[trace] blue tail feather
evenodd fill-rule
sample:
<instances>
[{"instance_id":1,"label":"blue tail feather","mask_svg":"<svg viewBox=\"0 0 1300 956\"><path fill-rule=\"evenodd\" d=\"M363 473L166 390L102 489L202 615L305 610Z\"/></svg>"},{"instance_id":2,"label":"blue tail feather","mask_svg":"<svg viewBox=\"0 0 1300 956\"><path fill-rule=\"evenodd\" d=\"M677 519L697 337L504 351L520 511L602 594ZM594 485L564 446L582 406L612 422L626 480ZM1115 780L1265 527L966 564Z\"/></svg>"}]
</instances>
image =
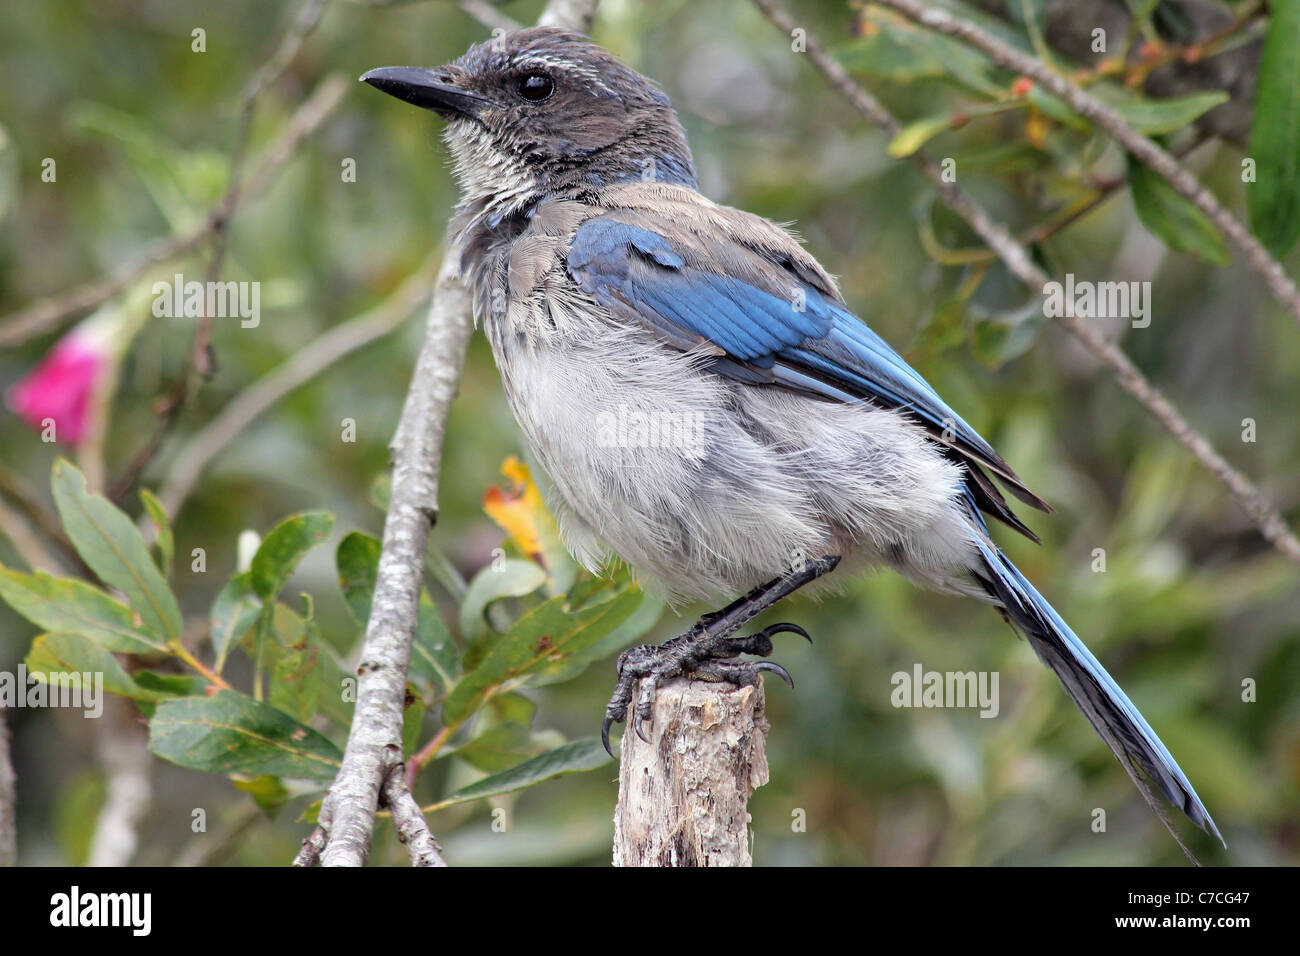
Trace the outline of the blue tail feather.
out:
<instances>
[{"instance_id":1,"label":"blue tail feather","mask_svg":"<svg viewBox=\"0 0 1300 956\"><path fill-rule=\"evenodd\" d=\"M1198 826L1214 835L1227 847L1220 832L1177 762L1132 702L1095 657L1058 614L1002 552L977 535L984 566L977 573L1002 606L1010 621L1025 634L1039 657L1056 673L1062 684L1158 812L1160 812L1140 778L1156 783L1170 801Z\"/></svg>"}]
</instances>

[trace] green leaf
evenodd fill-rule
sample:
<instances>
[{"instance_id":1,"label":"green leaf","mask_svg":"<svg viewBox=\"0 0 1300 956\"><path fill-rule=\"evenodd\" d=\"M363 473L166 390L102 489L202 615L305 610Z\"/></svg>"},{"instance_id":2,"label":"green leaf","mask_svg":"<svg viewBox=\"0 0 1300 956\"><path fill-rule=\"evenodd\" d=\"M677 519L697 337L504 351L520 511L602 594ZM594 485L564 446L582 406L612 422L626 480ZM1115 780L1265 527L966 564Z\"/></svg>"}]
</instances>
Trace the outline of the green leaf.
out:
<instances>
[{"instance_id":1,"label":"green leaf","mask_svg":"<svg viewBox=\"0 0 1300 956\"><path fill-rule=\"evenodd\" d=\"M302 645L290 649L276 661L273 669L269 699L273 706L303 722L309 721L316 712L320 697L322 669L319 665L319 650L314 640L310 636Z\"/></svg>"},{"instance_id":2,"label":"green leaf","mask_svg":"<svg viewBox=\"0 0 1300 956\"><path fill-rule=\"evenodd\" d=\"M53 494L65 529L78 553L90 568L108 585L122 591L140 616L146 631L173 644L179 642L182 626L178 603L152 558L136 526L128 516L101 496L89 494L83 475L68 460L60 458L54 464L52 471Z\"/></svg>"},{"instance_id":3,"label":"green leaf","mask_svg":"<svg viewBox=\"0 0 1300 956\"><path fill-rule=\"evenodd\" d=\"M232 784L240 791L249 794L259 808L271 814L294 796L279 777L267 775L262 775L249 779L233 779Z\"/></svg>"},{"instance_id":4,"label":"green leaf","mask_svg":"<svg viewBox=\"0 0 1300 956\"><path fill-rule=\"evenodd\" d=\"M639 605L643 597L639 590L630 588L605 601L572 613L566 609L566 597L560 596L543 603L520 619L490 650L477 667L457 684L444 704L443 722L450 724L462 719L475 711L504 684L566 660L604 637L621 624Z\"/></svg>"},{"instance_id":5,"label":"green leaf","mask_svg":"<svg viewBox=\"0 0 1300 956\"><path fill-rule=\"evenodd\" d=\"M215 671L221 673L229 652L258 620L262 603L253 590L250 572L245 572L230 579L215 598L210 614L210 633L215 659Z\"/></svg>"},{"instance_id":6,"label":"green leaf","mask_svg":"<svg viewBox=\"0 0 1300 956\"><path fill-rule=\"evenodd\" d=\"M1097 99L1110 106L1136 131L1147 136L1161 135L1184 128L1209 111L1230 99L1228 93L1221 91L1204 91L1183 96L1158 99L1150 99L1123 87L1101 84L1093 91Z\"/></svg>"},{"instance_id":7,"label":"green leaf","mask_svg":"<svg viewBox=\"0 0 1300 956\"><path fill-rule=\"evenodd\" d=\"M519 790L562 775L595 769L611 762L598 737L589 737L567 743L506 770L487 777L457 791L435 805L434 810L482 798Z\"/></svg>"},{"instance_id":8,"label":"green leaf","mask_svg":"<svg viewBox=\"0 0 1300 956\"><path fill-rule=\"evenodd\" d=\"M948 115L923 118L912 122L904 127L892 138L887 147L888 155L899 159L912 155L934 137L952 127L952 117Z\"/></svg>"},{"instance_id":9,"label":"green leaf","mask_svg":"<svg viewBox=\"0 0 1300 956\"><path fill-rule=\"evenodd\" d=\"M472 580L460 607L459 620L462 636L467 640L485 630L487 624L485 615L489 604L508 597L522 597L540 588L546 581L545 571L533 561L518 559L509 559L485 567Z\"/></svg>"},{"instance_id":10,"label":"green leaf","mask_svg":"<svg viewBox=\"0 0 1300 956\"><path fill-rule=\"evenodd\" d=\"M227 689L209 698L182 698L161 702L150 724L149 749L157 755L186 768L218 773L237 773L330 780L337 774L343 754L327 738L274 707Z\"/></svg>"},{"instance_id":11,"label":"green leaf","mask_svg":"<svg viewBox=\"0 0 1300 956\"><path fill-rule=\"evenodd\" d=\"M1026 314L1010 321L1004 316L993 317L975 323L970 331L970 346L973 354L989 367L995 369L1018 357L1034 344L1044 321L1041 306L1035 303L1032 309L1023 310Z\"/></svg>"},{"instance_id":12,"label":"green leaf","mask_svg":"<svg viewBox=\"0 0 1300 956\"><path fill-rule=\"evenodd\" d=\"M517 766L522 762L537 755L542 748L537 742L531 728L515 723L502 723L488 729L456 749L454 754L480 770L488 772L496 772Z\"/></svg>"},{"instance_id":13,"label":"green leaf","mask_svg":"<svg viewBox=\"0 0 1300 956\"><path fill-rule=\"evenodd\" d=\"M1270 6L1272 18L1261 56L1249 151L1256 164L1256 180L1248 186L1247 199L1251 229L1273 254L1280 257L1288 252L1300 236L1300 41L1300 0L1275 0Z\"/></svg>"},{"instance_id":14,"label":"green leaf","mask_svg":"<svg viewBox=\"0 0 1300 956\"><path fill-rule=\"evenodd\" d=\"M265 536L253 558L250 571L253 589L264 601L272 599L278 594L304 555L328 536L333 529L334 517L327 512L308 512L288 517L279 523Z\"/></svg>"},{"instance_id":15,"label":"green leaf","mask_svg":"<svg viewBox=\"0 0 1300 956\"><path fill-rule=\"evenodd\" d=\"M414 753L418 745L425 715L427 711L426 703L418 691L413 688L408 683L406 699L404 703L402 729L403 754L408 758Z\"/></svg>"},{"instance_id":16,"label":"green leaf","mask_svg":"<svg viewBox=\"0 0 1300 956\"><path fill-rule=\"evenodd\" d=\"M315 825L319 819L319 814L323 805L323 797L309 804L300 815L296 822L302 824L308 824Z\"/></svg>"},{"instance_id":17,"label":"green leaf","mask_svg":"<svg viewBox=\"0 0 1300 956\"><path fill-rule=\"evenodd\" d=\"M950 79L963 86L990 97L998 97L1003 91L994 79L991 67L984 58L957 41L921 28L890 12L868 9L861 12L863 38L832 53L847 70L902 83L929 78Z\"/></svg>"},{"instance_id":18,"label":"green leaf","mask_svg":"<svg viewBox=\"0 0 1300 956\"><path fill-rule=\"evenodd\" d=\"M139 686L125 671L109 651L76 634L43 634L36 638L25 660L26 667L32 677L54 685L73 686L72 674L103 674L103 689L122 696L143 700L154 700L163 695ZM82 681L79 675L75 681Z\"/></svg>"},{"instance_id":19,"label":"green leaf","mask_svg":"<svg viewBox=\"0 0 1300 956\"><path fill-rule=\"evenodd\" d=\"M495 719L502 722L510 722L527 726L531 725L537 710L536 702L521 694L515 693L505 693L494 696L488 706L490 712Z\"/></svg>"},{"instance_id":20,"label":"green leaf","mask_svg":"<svg viewBox=\"0 0 1300 956\"><path fill-rule=\"evenodd\" d=\"M364 628L368 622L377 576L377 568L382 546L378 539L360 532L351 532L341 540L336 551L336 563L340 586L349 609L355 620Z\"/></svg>"},{"instance_id":21,"label":"green leaf","mask_svg":"<svg viewBox=\"0 0 1300 956\"><path fill-rule=\"evenodd\" d=\"M156 530L160 569L166 578L170 580L172 573L172 566L174 558L174 537L169 518L162 503L147 489L142 488L139 493L141 501Z\"/></svg>"},{"instance_id":22,"label":"green leaf","mask_svg":"<svg viewBox=\"0 0 1300 956\"><path fill-rule=\"evenodd\" d=\"M76 633L110 651L126 653L168 653L167 647L155 637L138 629L131 609L88 583L76 579L55 577L39 571L29 575L0 565L0 597L22 616L46 631Z\"/></svg>"},{"instance_id":23,"label":"green leaf","mask_svg":"<svg viewBox=\"0 0 1300 956\"><path fill-rule=\"evenodd\" d=\"M205 696L210 684L205 677L182 674L165 674L147 670L138 670L131 675L136 684L145 689L155 692L160 696L172 697Z\"/></svg>"},{"instance_id":24,"label":"green leaf","mask_svg":"<svg viewBox=\"0 0 1300 956\"><path fill-rule=\"evenodd\" d=\"M1177 192L1159 175L1135 159L1128 157L1128 179L1136 211L1144 226L1171 248L1198 256L1216 265L1228 265L1231 260L1223 238L1216 227L1201 210Z\"/></svg>"},{"instance_id":25,"label":"green leaf","mask_svg":"<svg viewBox=\"0 0 1300 956\"><path fill-rule=\"evenodd\" d=\"M1052 119L1076 130L1087 131L1091 129L1090 122L1075 112L1063 101L1042 89L1036 82L1030 88L1026 95L1027 101L1034 107Z\"/></svg>"},{"instance_id":26,"label":"green leaf","mask_svg":"<svg viewBox=\"0 0 1300 956\"><path fill-rule=\"evenodd\" d=\"M413 641L410 666L413 673L424 677L433 682L443 692L449 690L461 674L461 655L460 650L444 623L436 607L427 593L423 591L420 596L416 628Z\"/></svg>"},{"instance_id":27,"label":"green leaf","mask_svg":"<svg viewBox=\"0 0 1300 956\"><path fill-rule=\"evenodd\" d=\"M158 700L179 697L206 697L210 685L204 677L179 674L161 674L150 671L135 671L131 676L137 685L147 691L153 692ZM152 719L157 705L154 701L137 699L136 706L147 719Z\"/></svg>"},{"instance_id":28,"label":"green leaf","mask_svg":"<svg viewBox=\"0 0 1300 956\"><path fill-rule=\"evenodd\" d=\"M655 626L662 614L665 605L662 601L642 592L634 585L625 582L623 587L640 594L640 602L630 614L616 627L599 640L592 643L580 651L563 659L547 664L530 675L529 682L533 687L565 681L574 678L593 663L615 654L642 637Z\"/></svg>"}]
</instances>

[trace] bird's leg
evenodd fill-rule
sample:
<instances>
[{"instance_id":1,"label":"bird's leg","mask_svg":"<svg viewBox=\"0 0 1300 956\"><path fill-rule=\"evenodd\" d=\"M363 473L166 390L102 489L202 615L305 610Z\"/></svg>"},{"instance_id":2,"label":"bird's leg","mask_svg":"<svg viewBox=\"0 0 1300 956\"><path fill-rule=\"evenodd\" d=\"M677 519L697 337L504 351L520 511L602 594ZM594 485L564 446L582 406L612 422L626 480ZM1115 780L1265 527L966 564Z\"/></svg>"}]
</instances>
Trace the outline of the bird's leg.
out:
<instances>
[{"instance_id":1,"label":"bird's leg","mask_svg":"<svg viewBox=\"0 0 1300 956\"><path fill-rule=\"evenodd\" d=\"M640 683L632 724L640 739L647 740L641 725L649 723L658 685L681 674L709 681L726 681L742 686L755 684L761 671L773 672L793 688L790 674L778 664L766 661L755 662L734 660L743 653L766 656L774 649L770 638L777 633L795 633L812 640L802 628L790 623L776 623L754 634L736 637L735 632L781 599L837 567L841 556L833 555L811 560L756 588L719 611L704 614L689 631L660 645L643 645L626 649L617 661L618 680L602 724L602 742L613 757L608 734L613 723L625 720L636 686Z\"/></svg>"}]
</instances>

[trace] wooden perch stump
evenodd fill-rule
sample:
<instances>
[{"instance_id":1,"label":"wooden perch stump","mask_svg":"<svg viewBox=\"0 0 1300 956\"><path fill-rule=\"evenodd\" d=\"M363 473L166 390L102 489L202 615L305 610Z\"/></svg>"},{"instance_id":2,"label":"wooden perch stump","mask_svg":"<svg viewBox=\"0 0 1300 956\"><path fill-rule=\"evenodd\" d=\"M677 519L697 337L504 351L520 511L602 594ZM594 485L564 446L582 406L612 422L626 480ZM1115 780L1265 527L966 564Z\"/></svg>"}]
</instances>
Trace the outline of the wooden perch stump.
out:
<instances>
[{"instance_id":1,"label":"wooden perch stump","mask_svg":"<svg viewBox=\"0 0 1300 956\"><path fill-rule=\"evenodd\" d=\"M754 790L768 781L765 741L768 729L762 684L744 688L678 678L658 689L648 745L632 729L631 714L622 739L618 806L615 811L614 866L751 866L747 802Z\"/></svg>"}]
</instances>

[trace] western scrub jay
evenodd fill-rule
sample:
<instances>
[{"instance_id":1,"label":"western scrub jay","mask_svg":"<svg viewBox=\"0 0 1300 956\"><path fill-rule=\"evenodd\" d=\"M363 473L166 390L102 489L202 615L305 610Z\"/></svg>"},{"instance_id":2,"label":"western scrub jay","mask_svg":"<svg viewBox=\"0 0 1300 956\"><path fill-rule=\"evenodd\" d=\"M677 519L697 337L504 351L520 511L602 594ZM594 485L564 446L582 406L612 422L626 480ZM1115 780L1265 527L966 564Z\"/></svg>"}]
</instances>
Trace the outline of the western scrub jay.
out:
<instances>
[{"instance_id":1,"label":"western scrub jay","mask_svg":"<svg viewBox=\"0 0 1300 956\"><path fill-rule=\"evenodd\" d=\"M776 632L807 633L790 623L738 638L737 631L773 603L843 564L849 573L885 564L926 588L972 597L995 606L1051 669L1163 821L1151 783L1196 824L1219 837L1215 824L1167 748L1095 657L989 537L986 515L1038 540L1012 511L994 479L1024 505L1050 511L1003 460L899 355L844 305L834 280L788 231L764 218L713 203L698 192L691 152L670 101L660 88L578 33L534 27L496 37L440 69L393 67L369 71L362 81L447 119L445 135L463 194L454 228L456 245L515 418L551 483L547 495L571 551L595 572L612 552L674 600L743 596L668 643L624 651L601 737L633 708L632 725L643 738L658 683L681 674L749 685L763 670L790 679L778 664L738 660L741 653L767 656Z\"/></svg>"}]
</instances>

